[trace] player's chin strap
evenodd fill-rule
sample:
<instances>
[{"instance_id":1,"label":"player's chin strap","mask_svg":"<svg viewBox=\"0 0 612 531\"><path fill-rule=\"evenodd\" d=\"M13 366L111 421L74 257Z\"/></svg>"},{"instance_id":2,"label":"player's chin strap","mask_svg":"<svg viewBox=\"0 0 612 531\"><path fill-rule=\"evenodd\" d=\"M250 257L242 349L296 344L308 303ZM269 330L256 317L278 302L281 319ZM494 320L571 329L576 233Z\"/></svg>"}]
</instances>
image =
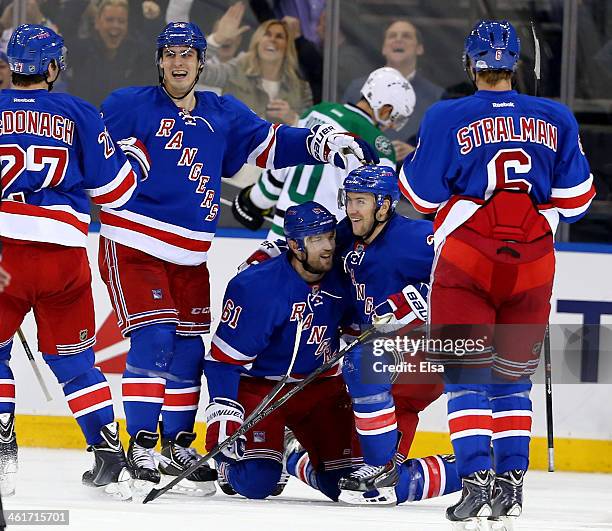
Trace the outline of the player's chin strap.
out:
<instances>
[{"instance_id":1,"label":"player's chin strap","mask_svg":"<svg viewBox=\"0 0 612 531\"><path fill-rule=\"evenodd\" d=\"M50 92L53 90L54 84L58 79L61 73L61 69L60 69L59 65L56 65L58 69L58 71L57 75L53 81L49 81L49 73L48 69L45 75L45 84L46 82L48 89L46 89Z\"/></svg>"},{"instance_id":2,"label":"player's chin strap","mask_svg":"<svg viewBox=\"0 0 612 531\"><path fill-rule=\"evenodd\" d=\"M158 63L158 73L159 83L162 89L172 100L177 101L183 100L185 98L190 94L198 82L202 72L204 68L204 64L200 62L197 74L192 84L188 90L181 96L176 96L172 94L164 84L164 74Z\"/></svg>"},{"instance_id":3,"label":"player's chin strap","mask_svg":"<svg viewBox=\"0 0 612 531\"><path fill-rule=\"evenodd\" d=\"M372 235L376 229L380 225L385 224L392 218L395 213L393 209L384 221L379 221L376 216L380 209L378 205L374 212L374 221L370 229L367 234L359 238L365 243Z\"/></svg>"},{"instance_id":4,"label":"player's chin strap","mask_svg":"<svg viewBox=\"0 0 612 531\"><path fill-rule=\"evenodd\" d=\"M305 254L305 259L301 260L299 256L295 253L292 251L293 255L301 264L305 271L314 275L321 275L325 272L316 270L308 264L308 253L304 245L302 252Z\"/></svg>"},{"instance_id":5,"label":"player's chin strap","mask_svg":"<svg viewBox=\"0 0 612 531\"><path fill-rule=\"evenodd\" d=\"M472 85L475 91L478 91L478 88L476 84L476 72L472 69L470 65L471 61L467 55L464 59L464 70Z\"/></svg>"}]
</instances>

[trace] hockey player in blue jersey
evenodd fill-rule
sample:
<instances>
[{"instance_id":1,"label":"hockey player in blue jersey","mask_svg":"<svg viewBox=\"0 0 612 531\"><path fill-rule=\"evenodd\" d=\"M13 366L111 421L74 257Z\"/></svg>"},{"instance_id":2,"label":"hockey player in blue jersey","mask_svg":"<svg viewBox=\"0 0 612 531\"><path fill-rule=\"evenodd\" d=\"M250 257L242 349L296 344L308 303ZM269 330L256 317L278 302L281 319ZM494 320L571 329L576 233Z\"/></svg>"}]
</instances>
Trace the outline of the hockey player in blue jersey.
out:
<instances>
[{"instance_id":1,"label":"hockey player in blue jersey","mask_svg":"<svg viewBox=\"0 0 612 531\"><path fill-rule=\"evenodd\" d=\"M85 101L67 94L51 94L51 89L64 67L63 39L49 28L37 25L20 25L13 33L7 47L14 89L0 92L0 160L1 164L0 243L2 247L2 264L12 276L12 281L0 295L0 485L3 496L14 492L17 467L17 443L14 431L15 383L9 363L13 337L28 311L33 310L38 330L38 346L45 361L61 385L69 406L95 458L94 468L83 475L83 484L103 488L122 499L130 496L126 461L114 416L110 388L103 374L94 365L95 323L90 270L86 251L90 201L109 209L123 208L133 200L139 178L146 178L147 155L135 139L121 142L140 163L130 164L121 150L117 150L95 108Z\"/></svg>"},{"instance_id":2,"label":"hockey player in blue jersey","mask_svg":"<svg viewBox=\"0 0 612 531\"><path fill-rule=\"evenodd\" d=\"M315 370L339 349L339 327L350 320L350 294L341 270L334 266L335 234L336 218L320 204L310 201L286 211L285 228L289 249L278 256L240 272L227 286L222 316L204 365L210 400L206 410L207 426L206 446L208 450L231 436L286 371L293 351L298 321L304 324L290 381L297 382ZM235 491L249 498L265 498L276 491L283 467L284 428L289 427L310 455L310 468L316 475L316 487L333 500L338 498L338 479L351 471L354 433L350 402L343 383L339 364L304 389L281 408L260 422L246 434L246 439L226 449L218 462L221 477Z\"/></svg>"},{"instance_id":3,"label":"hockey player in blue jersey","mask_svg":"<svg viewBox=\"0 0 612 531\"><path fill-rule=\"evenodd\" d=\"M430 295L430 319L432 338L442 340L486 340L481 350L466 356L445 355L449 426L459 472L463 480L463 494L458 503L447 509L447 518L459 526L487 525L487 516L499 530L522 512L523 478L528 467L531 423L530 376L537 368L541 344L549 314L554 272L553 236L559 221L574 222L584 215L595 194L589 166L580 143L577 122L567 107L553 101L518 94L510 87L521 49L515 29L509 22L480 21L466 38L464 54L465 68L478 89L473 96L436 103L427 112L421 124L417 150L405 163L400 177L402 190L420 212L436 212L434 240L436 258ZM491 459L491 442L495 459Z\"/></svg>"},{"instance_id":4,"label":"hockey player in blue jersey","mask_svg":"<svg viewBox=\"0 0 612 531\"><path fill-rule=\"evenodd\" d=\"M132 207L119 213L103 210L101 214L100 268L122 331L131 341L122 388L128 430L131 440L127 455L137 488L146 491L162 479L151 452L158 440L157 425L161 411L162 455L167 458L159 467L163 474L175 475L199 457L189 447L195 436L193 429L199 396L204 349L201 336L210 328L209 279L206 261L218 220L221 176L231 177L246 163L270 169L302 164L333 163L343 165L347 149L368 160L377 158L366 143L331 127L318 127L311 130L272 124L259 118L243 104L230 95L220 97L211 92L195 92L194 87L205 64L206 40L198 27L189 23L171 23L158 35L156 55L160 86L132 87L113 92L101 106L110 134L115 138L138 137L147 147L153 159L153 170ZM208 467L202 467L188 478L198 483L195 493L212 494L214 474Z\"/></svg>"},{"instance_id":5,"label":"hockey player in blue jersey","mask_svg":"<svg viewBox=\"0 0 612 531\"><path fill-rule=\"evenodd\" d=\"M345 209L347 216L338 226L338 238L344 269L350 280L354 319L360 326L383 325L403 334L423 324L426 318L427 285L433 257L431 242L432 224L427 221L412 220L395 214L395 206L400 197L396 172L390 167L363 166L351 172L345 180L339 194L339 207ZM340 501L354 505L392 504L429 498L456 491L460 486L452 456L431 456L421 459L406 459L416 431L419 412L441 395L442 389L441 381L428 375L393 385L390 379L379 377L372 383L372 366L377 357L372 355L373 344L359 345L347 353L344 360L343 374L352 402L356 428L363 457L363 465L340 481ZM288 455L287 464L289 472L304 480L312 475L305 452L299 448Z\"/></svg>"}]
</instances>

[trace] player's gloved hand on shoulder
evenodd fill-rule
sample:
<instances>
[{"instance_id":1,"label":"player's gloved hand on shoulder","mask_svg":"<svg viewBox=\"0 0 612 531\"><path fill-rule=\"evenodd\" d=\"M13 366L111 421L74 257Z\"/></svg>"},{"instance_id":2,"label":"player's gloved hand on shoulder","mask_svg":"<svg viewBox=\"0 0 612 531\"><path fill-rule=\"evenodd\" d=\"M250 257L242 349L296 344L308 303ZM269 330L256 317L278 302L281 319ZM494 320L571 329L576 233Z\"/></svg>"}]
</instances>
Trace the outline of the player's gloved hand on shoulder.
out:
<instances>
[{"instance_id":1,"label":"player's gloved hand on shoulder","mask_svg":"<svg viewBox=\"0 0 612 531\"><path fill-rule=\"evenodd\" d=\"M217 397L210 402L206 409L206 421L207 425L205 446L208 453L218 444L222 443L236 432L242 425L244 421L244 409L241 404L231 399L222 397ZM225 456L231 459L237 460L243 457L245 449L246 438L243 434L233 443L224 448L222 452Z\"/></svg>"},{"instance_id":2,"label":"player's gloved hand on shoulder","mask_svg":"<svg viewBox=\"0 0 612 531\"><path fill-rule=\"evenodd\" d=\"M142 176L141 181L147 180L151 165L150 157L146 147L140 140L135 137L130 137L118 141L117 144L127 157L136 161L140 167Z\"/></svg>"},{"instance_id":3,"label":"player's gloved hand on shoulder","mask_svg":"<svg viewBox=\"0 0 612 531\"><path fill-rule=\"evenodd\" d=\"M250 199L250 192L254 185L250 185L250 186L243 188L235 197L232 203L232 212L236 220L240 222L242 225L251 230L257 230L261 228L265 219L265 216L269 215L271 209L263 210L256 206Z\"/></svg>"},{"instance_id":4,"label":"player's gloved hand on shoulder","mask_svg":"<svg viewBox=\"0 0 612 531\"><path fill-rule=\"evenodd\" d=\"M388 297L386 301L376 306L372 318L372 322L380 332L387 333L395 332L399 331L406 332L422 325L427 321L427 314L428 310L427 301L429 286L423 282L415 285L410 284L404 287L401 292L396 293Z\"/></svg>"},{"instance_id":5,"label":"player's gloved hand on shoulder","mask_svg":"<svg viewBox=\"0 0 612 531\"><path fill-rule=\"evenodd\" d=\"M363 139L353 134L343 131L337 129L331 125L316 125L311 129L311 133L307 138L307 148L311 156L319 161L332 164L342 169L346 169L347 165L347 156L351 154L358 158L361 164L378 164L380 160L375 150Z\"/></svg>"},{"instance_id":6,"label":"player's gloved hand on shoulder","mask_svg":"<svg viewBox=\"0 0 612 531\"><path fill-rule=\"evenodd\" d=\"M278 239L279 240L272 241L264 240L256 251L247 258L238 268L238 273L253 265L260 263L280 255L280 254L288 249L287 241Z\"/></svg>"}]
</instances>

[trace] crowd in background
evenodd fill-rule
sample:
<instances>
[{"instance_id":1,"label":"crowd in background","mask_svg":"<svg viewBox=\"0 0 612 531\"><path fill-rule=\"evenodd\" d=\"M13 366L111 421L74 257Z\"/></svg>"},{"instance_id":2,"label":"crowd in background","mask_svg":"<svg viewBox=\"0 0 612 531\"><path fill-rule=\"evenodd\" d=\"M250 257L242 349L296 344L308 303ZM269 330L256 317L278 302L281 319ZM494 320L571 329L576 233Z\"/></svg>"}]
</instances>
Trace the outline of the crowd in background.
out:
<instances>
[{"instance_id":1,"label":"crowd in background","mask_svg":"<svg viewBox=\"0 0 612 531\"><path fill-rule=\"evenodd\" d=\"M154 42L157 35L169 21L189 21L197 23L208 37L207 65L198 83L198 89L232 94L248 105L259 115L273 122L295 125L308 108L322 100L323 70L326 21L326 0L255 0L235 2L227 0L26 0L26 22L48 25L62 34L68 49L67 60L69 69L55 89L77 95L98 106L112 90L129 85L156 84L158 75L154 63ZM426 109L438 99L464 95L474 90L461 76L461 58L443 53L443 39L452 40L452 49L457 49L454 33L463 34L463 27L429 25L425 31L401 13L390 12L395 4L367 11L367 0L342 1L340 32L338 36L338 101L355 103L360 97L360 88L371 70L384 65L396 68L411 82L416 94L416 106L411 119L402 130L385 132L393 142L399 164L414 150L419 123ZM589 67L598 74L589 76L583 61L578 61L577 96L602 101L612 93L612 28L608 28L597 42L579 42L579 52L590 54ZM593 168L599 200L612 200L612 166L605 145L611 141L612 104L602 114L605 127L587 127L581 134ZM549 32L543 43L544 96L559 97L560 52L554 49L559 33ZM9 87L10 79L5 51L13 26L13 0L0 0L0 89ZM605 239L612 228L612 217L595 214L595 223L582 233L576 228L579 239ZM525 58L516 79L520 91L531 91L529 58ZM553 0L548 11L537 15L551 26L561 21L562 11ZM612 0L607 0L608 14L612 15ZM358 12L361 16L360 22L351 24ZM597 13L593 6L591 19L596 19ZM582 25L593 24L587 16ZM426 20L439 16L432 12Z\"/></svg>"}]
</instances>

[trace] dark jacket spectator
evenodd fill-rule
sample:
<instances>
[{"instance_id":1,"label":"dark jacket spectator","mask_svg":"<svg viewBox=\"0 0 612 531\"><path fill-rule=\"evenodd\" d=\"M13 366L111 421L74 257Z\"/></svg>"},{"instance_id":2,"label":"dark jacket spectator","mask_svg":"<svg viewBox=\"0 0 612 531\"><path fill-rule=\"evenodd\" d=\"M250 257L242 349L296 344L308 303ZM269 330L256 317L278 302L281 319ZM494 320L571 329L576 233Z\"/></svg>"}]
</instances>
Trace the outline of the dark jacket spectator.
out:
<instances>
[{"instance_id":1,"label":"dark jacket spectator","mask_svg":"<svg viewBox=\"0 0 612 531\"><path fill-rule=\"evenodd\" d=\"M102 0L95 18L95 33L91 38L83 39L77 38L75 33L67 33L68 61L71 71L70 92L89 101L97 106L115 89L129 85L136 85L154 82L156 77L150 73L154 71L151 67L153 53L151 44L135 37L128 30L128 5L126 0Z\"/></svg>"}]
</instances>

